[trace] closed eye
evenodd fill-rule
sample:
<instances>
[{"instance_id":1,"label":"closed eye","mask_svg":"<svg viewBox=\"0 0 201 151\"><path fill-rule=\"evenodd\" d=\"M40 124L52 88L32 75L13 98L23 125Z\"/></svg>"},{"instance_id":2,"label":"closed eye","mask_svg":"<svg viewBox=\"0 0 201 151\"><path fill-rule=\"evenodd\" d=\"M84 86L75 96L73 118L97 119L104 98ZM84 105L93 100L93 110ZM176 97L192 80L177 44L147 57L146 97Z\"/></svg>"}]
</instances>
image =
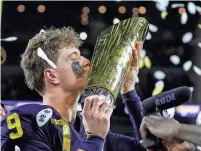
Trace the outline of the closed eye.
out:
<instances>
[{"instance_id":1,"label":"closed eye","mask_svg":"<svg viewBox=\"0 0 201 151\"><path fill-rule=\"evenodd\" d=\"M71 60L79 60L80 56L81 55L77 52L75 52L71 54L70 57Z\"/></svg>"}]
</instances>

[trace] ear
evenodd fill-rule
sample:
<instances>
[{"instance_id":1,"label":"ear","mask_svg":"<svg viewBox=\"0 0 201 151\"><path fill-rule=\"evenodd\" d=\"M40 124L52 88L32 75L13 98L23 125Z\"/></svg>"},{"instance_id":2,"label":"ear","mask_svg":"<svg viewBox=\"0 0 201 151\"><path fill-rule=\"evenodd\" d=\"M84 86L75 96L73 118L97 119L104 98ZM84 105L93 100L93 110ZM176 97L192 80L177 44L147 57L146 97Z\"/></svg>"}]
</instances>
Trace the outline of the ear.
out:
<instances>
[{"instance_id":1,"label":"ear","mask_svg":"<svg viewBox=\"0 0 201 151\"><path fill-rule=\"evenodd\" d=\"M59 84L60 82L57 74L55 70L53 69L45 69L44 72L44 76L46 80L53 84Z\"/></svg>"}]
</instances>

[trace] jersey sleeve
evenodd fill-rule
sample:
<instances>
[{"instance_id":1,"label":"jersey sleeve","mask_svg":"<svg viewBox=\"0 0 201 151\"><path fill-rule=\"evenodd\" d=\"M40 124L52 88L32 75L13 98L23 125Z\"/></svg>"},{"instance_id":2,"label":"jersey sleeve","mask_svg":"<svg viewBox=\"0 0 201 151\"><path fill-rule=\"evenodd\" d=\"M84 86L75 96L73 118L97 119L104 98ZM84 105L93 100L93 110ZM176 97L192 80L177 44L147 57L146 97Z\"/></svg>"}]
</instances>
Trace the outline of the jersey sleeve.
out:
<instances>
[{"instance_id":1,"label":"jersey sleeve","mask_svg":"<svg viewBox=\"0 0 201 151\"><path fill-rule=\"evenodd\" d=\"M142 123L142 113L143 107L142 109L142 104L139 97L138 96L135 90L131 90L133 91L130 91L122 95L123 102L127 110L131 121L133 126L134 132L134 134L137 140L140 141L141 139L140 130L139 132L141 121Z\"/></svg>"},{"instance_id":2,"label":"jersey sleeve","mask_svg":"<svg viewBox=\"0 0 201 151\"><path fill-rule=\"evenodd\" d=\"M29 150L36 151L51 151L51 145L47 135L43 129L47 129L47 126L46 126L39 128L37 124L36 119L34 114L30 113L30 110L26 112L27 109L22 107L18 107L20 108L17 108L12 111L2 119L1 124L1 150L4 151L10 151L15 150L16 146L20 148L21 151L31 151Z\"/></svg>"},{"instance_id":3,"label":"jersey sleeve","mask_svg":"<svg viewBox=\"0 0 201 151\"><path fill-rule=\"evenodd\" d=\"M146 151L141 145L136 138L128 137L130 136L125 136L123 135L110 132L109 132L107 136L106 142L104 150L109 151L107 150L112 151L134 151L132 150L141 151Z\"/></svg>"}]
</instances>

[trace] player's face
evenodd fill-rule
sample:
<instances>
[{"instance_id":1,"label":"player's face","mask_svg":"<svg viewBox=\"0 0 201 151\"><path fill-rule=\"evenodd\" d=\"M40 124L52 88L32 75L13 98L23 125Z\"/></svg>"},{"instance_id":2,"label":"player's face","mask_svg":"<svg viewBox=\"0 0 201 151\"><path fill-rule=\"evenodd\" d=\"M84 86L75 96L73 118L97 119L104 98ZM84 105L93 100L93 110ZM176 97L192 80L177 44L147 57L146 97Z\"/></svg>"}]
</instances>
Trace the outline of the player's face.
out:
<instances>
[{"instance_id":1,"label":"player's face","mask_svg":"<svg viewBox=\"0 0 201 151\"><path fill-rule=\"evenodd\" d=\"M84 57L80 55L80 51L76 47L73 47L69 48L64 48L60 50L60 54L57 61L57 68L58 78L63 89L68 90L68 91L80 89L82 90L86 84L88 73L90 69L90 61Z\"/></svg>"}]
</instances>

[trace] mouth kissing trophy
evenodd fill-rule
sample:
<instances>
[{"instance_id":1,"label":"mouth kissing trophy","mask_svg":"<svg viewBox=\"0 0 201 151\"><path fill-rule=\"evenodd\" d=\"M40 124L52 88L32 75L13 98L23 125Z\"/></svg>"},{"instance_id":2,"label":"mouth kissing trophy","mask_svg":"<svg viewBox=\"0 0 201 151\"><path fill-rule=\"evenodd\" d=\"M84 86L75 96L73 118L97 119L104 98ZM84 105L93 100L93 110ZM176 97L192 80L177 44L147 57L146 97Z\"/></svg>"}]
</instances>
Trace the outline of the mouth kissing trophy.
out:
<instances>
[{"instance_id":1,"label":"mouth kissing trophy","mask_svg":"<svg viewBox=\"0 0 201 151\"><path fill-rule=\"evenodd\" d=\"M124 20L115 25L111 26L102 32L97 39L95 48L91 63L91 67L87 81L85 89L82 95L81 99L82 103L85 99L85 98L91 95L104 95L106 98L111 100L113 105L117 97L124 80L128 72L132 62L132 48L134 48L134 41L139 41L144 42L148 31L148 24L149 24L147 20L141 17L134 17L129 19Z\"/></svg>"}]
</instances>

